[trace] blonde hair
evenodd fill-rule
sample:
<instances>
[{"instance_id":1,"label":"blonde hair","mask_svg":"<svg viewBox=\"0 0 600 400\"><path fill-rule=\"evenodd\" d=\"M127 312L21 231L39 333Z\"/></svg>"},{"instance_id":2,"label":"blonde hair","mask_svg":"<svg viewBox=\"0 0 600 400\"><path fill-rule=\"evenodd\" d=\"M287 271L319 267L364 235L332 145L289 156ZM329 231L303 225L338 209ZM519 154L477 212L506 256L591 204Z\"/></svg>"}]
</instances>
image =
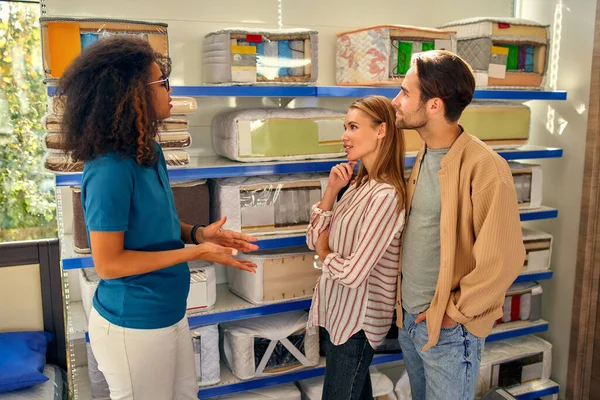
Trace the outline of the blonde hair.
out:
<instances>
[{"instance_id":1,"label":"blonde hair","mask_svg":"<svg viewBox=\"0 0 600 400\"><path fill-rule=\"evenodd\" d=\"M406 194L406 184L404 178L404 169L405 145L402 130L396 127L396 123L395 110L390 100L382 96L370 96L355 101L350 107L350 109L358 109L365 113L372 121L375 126L385 122L386 126L386 133L380 143L380 152L371 171L367 171L364 165L360 167L357 179L357 188L362 185L365 177L381 182L389 184L395 188L398 196L398 210L401 211L404 207L404 202Z\"/></svg>"}]
</instances>

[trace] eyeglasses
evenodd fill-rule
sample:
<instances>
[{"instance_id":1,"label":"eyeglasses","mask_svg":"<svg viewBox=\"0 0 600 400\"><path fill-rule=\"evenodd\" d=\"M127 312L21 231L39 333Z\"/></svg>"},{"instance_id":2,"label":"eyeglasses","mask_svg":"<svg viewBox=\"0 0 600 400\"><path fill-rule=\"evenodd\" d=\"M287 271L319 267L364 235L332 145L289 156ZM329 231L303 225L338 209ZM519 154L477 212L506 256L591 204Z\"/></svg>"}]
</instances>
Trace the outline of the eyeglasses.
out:
<instances>
[{"instance_id":1,"label":"eyeglasses","mask_svg":"<svg viewBox=\"0 0 600 400\"><path fill-rule=\"evenodd\" d=\"M159 80L147 83L147 85L149 85L159 83L164 83L164 86L167 91L171 90L170 89L170 86L169 77Z\"/></svg>"}]
</instances>

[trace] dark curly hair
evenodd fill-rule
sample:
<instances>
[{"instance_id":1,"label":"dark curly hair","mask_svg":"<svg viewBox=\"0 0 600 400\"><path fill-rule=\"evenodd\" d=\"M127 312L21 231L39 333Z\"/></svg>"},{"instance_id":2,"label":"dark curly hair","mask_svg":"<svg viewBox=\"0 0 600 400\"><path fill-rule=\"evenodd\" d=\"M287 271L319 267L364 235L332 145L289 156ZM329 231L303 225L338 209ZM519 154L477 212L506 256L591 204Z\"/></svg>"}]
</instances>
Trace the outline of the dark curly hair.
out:
<instances>
[{"instance_id":1,"label":"dark curly hair","mask_svg":"<svg viewBox=\"0 0 600 400\"><path fill-rule=\"evenodd\" d=\"M169 76L171 67L170 59L155 52L147 41L138 38L117 36L100 40L84 50L72 63L65 72L58 83L55 100L59 102L63 109L62 128L66 150L70 152L74 161L87 161L110 152L115 152L123 156L135 156L138 165L149 166L155 164L157 157L155 147L158 123L153 104L152 90L146 83L150 81L150 67L152 62L157 62L165 78Z\"/></svg>"}]
</instances>

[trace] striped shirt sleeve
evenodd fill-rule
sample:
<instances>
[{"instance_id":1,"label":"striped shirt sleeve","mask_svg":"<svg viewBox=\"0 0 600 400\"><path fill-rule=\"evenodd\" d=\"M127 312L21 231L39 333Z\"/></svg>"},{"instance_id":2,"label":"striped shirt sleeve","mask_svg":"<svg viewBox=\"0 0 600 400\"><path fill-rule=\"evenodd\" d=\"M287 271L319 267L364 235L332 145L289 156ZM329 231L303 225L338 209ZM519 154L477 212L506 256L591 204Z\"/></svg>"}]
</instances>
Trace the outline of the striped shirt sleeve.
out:
<instances>
[{"instance_id":1,"label":"striped shirt sleeve","mask_svg":"<svg viewBox=\"0 0 600 400\"><path fill-rule=\"evenodd\" d=\"M346 258L335 252L328 255L323 262L323 273L328 275L328 278L338 282L344 286L357 289L368 277L371 271L388 249L396 234L401 230L404 223L404 213L398 213L398 207L397 196L394 189L390 189L370 199L365 212L360 234L360 240L354 248L352 254Z\"/></svg>"},{"instance_id":2,"label":"striped shirt sleeve","mask_svg":"<svg viewBox=\"0 0 600 400\"><path fill-rule=\"evenodd\" d=\"M323 232L330 226L332 215L332 211L325 211L319 208L320 202L312 206L312 210L309 225L308 225L306 237L307 245L311 250L315 250L315 249L319 235Z\"/></svg>"}]
</instances>

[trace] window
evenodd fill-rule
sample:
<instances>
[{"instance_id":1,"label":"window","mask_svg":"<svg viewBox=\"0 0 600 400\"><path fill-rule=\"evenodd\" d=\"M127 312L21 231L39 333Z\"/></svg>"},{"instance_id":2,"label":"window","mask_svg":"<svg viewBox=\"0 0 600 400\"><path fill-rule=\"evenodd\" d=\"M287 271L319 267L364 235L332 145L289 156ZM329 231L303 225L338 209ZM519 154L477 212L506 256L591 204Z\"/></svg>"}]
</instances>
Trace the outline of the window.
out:
<instances>
[{"instance_id":1,"label":"window","mask_svg":"<svg viewBox=\"0 0 600 400\"><path fill-rule=\"evenodd\" d=\"M43 130L41 122L46 110L47 98L42 64L39 20L40 14L40 5L36 3L0 1L0 241L17 241L56 237L57 233L53 176L45 172L43 168L44 149L42 143Z\"/></svg>"}]
</instances>

